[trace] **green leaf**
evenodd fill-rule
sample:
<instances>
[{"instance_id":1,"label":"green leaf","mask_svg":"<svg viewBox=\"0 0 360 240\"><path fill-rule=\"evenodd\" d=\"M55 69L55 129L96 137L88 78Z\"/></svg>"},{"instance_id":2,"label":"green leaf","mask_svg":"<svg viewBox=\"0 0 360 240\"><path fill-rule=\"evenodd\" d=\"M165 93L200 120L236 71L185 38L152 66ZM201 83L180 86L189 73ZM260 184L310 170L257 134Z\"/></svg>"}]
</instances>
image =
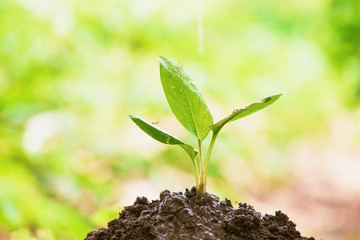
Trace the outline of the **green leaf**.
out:
<instances>
[{"instance_id":1,"label":"green leaf","mask_svg":"<svg viewBox=\"0 0 360 240\"><path fill-rule=\"evenodd\" d=\"M172 145L179 145L189 154L192 159L194 159L198 152L198 151L194 149L191 145L187 144L163 130L162 130L154 125L156 124L151 124L147 122L138 116L130 115L129 117L132 119L137 126L150 136L156 140L162 143Z\"/></svg>"},{"instance_id":2,"label":"green leaf","mask_svg":"<svg viewBox=\"0 0 360 240\"><path fill-rule=\"evenodd\" d=\"M206 104L197 87L188 73L182 69L182 67L177 63L171 60L161 56L159 56L161 81L167 100L172 111L180 123L190 132L202 141L207 135L213 123L213 118Z\"/></svg>"},{"instance_id":3,"label":"green leaf","mask_svg":"<svg viewBox=\"0 0 360 240\"><path fill-rule=\"evenodd\" d=\"M280 96L287 93L279 93L281 94L277 94L270 96L269 96L240 109L235 110L232 114L222 120L218 122L212 126L212 131L215 133L219 132L222 127L229 122L242 118L258 111L270 105L280 98Z\"/></svg>"}]
</instances>

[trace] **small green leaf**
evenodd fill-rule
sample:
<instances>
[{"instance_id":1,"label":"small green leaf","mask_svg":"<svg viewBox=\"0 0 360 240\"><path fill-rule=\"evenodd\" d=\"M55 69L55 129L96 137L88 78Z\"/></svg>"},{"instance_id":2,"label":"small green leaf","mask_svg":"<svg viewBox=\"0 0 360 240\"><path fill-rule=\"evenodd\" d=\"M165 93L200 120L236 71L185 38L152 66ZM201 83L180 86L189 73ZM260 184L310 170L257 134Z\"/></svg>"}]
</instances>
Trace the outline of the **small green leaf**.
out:
<instances>
[{"instance_id":1,"label":"small green leaf","mask_svg":"<svg viewBox=\"0 0 360 240\"><path fill-rule=\"evenodd\" d=\"M277 94L270 96L269 96L240 109L235 110L232 114L222 120L218 122L212 126L212 131L215 133L219 132L222 127L229 122L242 118L258 111L270 105L280 98L280 96L286 93L279 93L281 94Z\"/></svg>"},{"instance_id":2,"label":"small green leaf","mask_svg":"<svg viewBox=\"0 0 360 240\"><path fill-rule=\"evenodd\" d=\"M196 150L190 145L183 142L177 138L171 135L165 131L155 126L155 124L151 124L147 122L138 116L130 115L129 117L132 119L137 126L150 136L156 140L162 143L172 145L179 145L189 154L192 159L194 159L198 152L197 150Z\"/></svg>"},{"instance_id":3,"label":"small green leaf","mask_svg":"<svg viewBox=\"0 0 360 240\"><path fill-rule=\"evenodd\" d=\"M161 81L167 100L172 111L180 123L190 132L202 141L207 135L210 130L210 126L213 124L213 118L206 104L197 87L188 73L182 69L182 67L177 63L171 60L161 56L159 56Z\"/></svg>"}]
</instances>

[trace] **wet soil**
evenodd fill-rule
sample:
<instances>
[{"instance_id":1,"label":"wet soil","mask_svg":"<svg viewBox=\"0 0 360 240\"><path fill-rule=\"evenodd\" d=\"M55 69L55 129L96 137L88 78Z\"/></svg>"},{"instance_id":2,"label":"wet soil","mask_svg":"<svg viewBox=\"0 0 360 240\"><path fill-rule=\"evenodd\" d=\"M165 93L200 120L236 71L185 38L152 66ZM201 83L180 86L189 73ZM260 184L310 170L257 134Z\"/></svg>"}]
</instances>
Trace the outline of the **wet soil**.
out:
<instances>
[{"instance_id":1,"label":"wet soil","mask_svg":"<svg viewBox=\"0 0 360 240\"><path fill-rule=\"evenodd\" d=\"M301 236L300 232L296 230L296 226L284 213L277 211L274 216L266 214L263 216L251 206L244 203L240 203L238 208L234 209L230 201L226 199L220 202L217 196L209 194L201 199L196 198L196 188L189 190L187 188L185 193L172 193L167 190L161 192L160 199L150 202L144 197L138 197L132 206L127 206L119 215L119 217L109 222L107 228L101 228L97 231L93 231L88 234L85 240L182 240L214 240L216 239L235 240L316 240L312 237L308 238Z\"/></svg>"}]
</instances>

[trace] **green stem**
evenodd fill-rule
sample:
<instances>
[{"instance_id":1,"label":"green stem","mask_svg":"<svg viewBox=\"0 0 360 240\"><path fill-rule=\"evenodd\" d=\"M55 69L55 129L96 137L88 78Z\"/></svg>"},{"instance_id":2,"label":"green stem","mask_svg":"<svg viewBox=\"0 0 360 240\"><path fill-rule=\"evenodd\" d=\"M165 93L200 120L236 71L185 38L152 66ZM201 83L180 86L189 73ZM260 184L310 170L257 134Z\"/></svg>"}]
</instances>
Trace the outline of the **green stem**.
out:
<instances>
[{"instance_id":1,"label":"green stem","mask_svg":"<svg viewBox=\"0 0 360 240\"><path fill-rule=\"evenodd\" d=\"M200 174L202 174L204 168L203 163L203 151L202 142L199 138L198 140L199 150L199 160L200 170Z\"/></svg>"},{"instance_id":2,"label":"green stem","mask_svg":"<svg viewBox=\"0 0 360 240\"><path fill-rule=\"evenodd\" d=\"M205 186L203 181L204 179L203 175L204 175L203 155L202 141L199 138L198 140L199 152L199 169L200 175L199 184L199 188L197 192L197 196L200 197L205 195L205 191L204 188Z\"/></svg>"},{"instance_id":3,"label":"green stem","mask_svg":"<svg viewBox=\"0 0 360 240\"><path fill-rule=\"evenodd\" d=\"M194 158L191 158L191 160L192 160L195 172L195 176L196 188L198 192L199 190L199 172L198 167L196 163Z\"/></svg>"},{"instance_id":4,"label":"green stem","mask_svg":"<svg viewBox=\"0 0 360 240\"><path fill-rule=\"evenodd\" d=\"M208 151L206 155L204 169L204 173L202 177L204 178L199 180L204 183L204 190L206 193L206 180L207 176L208 164L210 159L211 153L213 149L214 144L218 135L219 131L213 133L211 141L209 145Z\"/></svg>"}]
</instances>

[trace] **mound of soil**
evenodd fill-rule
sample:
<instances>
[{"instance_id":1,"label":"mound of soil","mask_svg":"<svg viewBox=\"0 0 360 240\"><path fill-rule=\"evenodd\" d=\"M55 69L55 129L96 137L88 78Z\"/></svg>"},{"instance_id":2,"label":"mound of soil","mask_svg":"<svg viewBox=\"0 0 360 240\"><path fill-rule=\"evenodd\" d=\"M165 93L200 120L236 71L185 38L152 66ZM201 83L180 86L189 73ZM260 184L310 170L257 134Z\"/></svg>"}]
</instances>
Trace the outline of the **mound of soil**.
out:
<instances>
[{"instance_id":1,"label":"mound of soil","mask_svg":"<svg viewBox=\"0 0 360 240\"><path fill-rule=\"evenodd\" d=\"M198 240L196 239L207 240L223 239L230 240L316 240L310 236L310 238L302 237L300 233L296 230L295 225L284 213L278 211L274 215L267 215L263 216L252 207L244 203L240 203L239 208L234 209L230 201L226 199L220 202L217 196L210 194L203 198L199 199L196 196L196 190L194 186L191 190L186 189L186 193L172 193L167 190L160 193L160 200L156 200L149 203L148 199L144 197L138 197L133 205L127 207L120 213L118 218L113 220L108 223L108 228L101 228L97 231L93 231L88 234L85 240L174 240Z\"/></svg>"}]
</instances>

